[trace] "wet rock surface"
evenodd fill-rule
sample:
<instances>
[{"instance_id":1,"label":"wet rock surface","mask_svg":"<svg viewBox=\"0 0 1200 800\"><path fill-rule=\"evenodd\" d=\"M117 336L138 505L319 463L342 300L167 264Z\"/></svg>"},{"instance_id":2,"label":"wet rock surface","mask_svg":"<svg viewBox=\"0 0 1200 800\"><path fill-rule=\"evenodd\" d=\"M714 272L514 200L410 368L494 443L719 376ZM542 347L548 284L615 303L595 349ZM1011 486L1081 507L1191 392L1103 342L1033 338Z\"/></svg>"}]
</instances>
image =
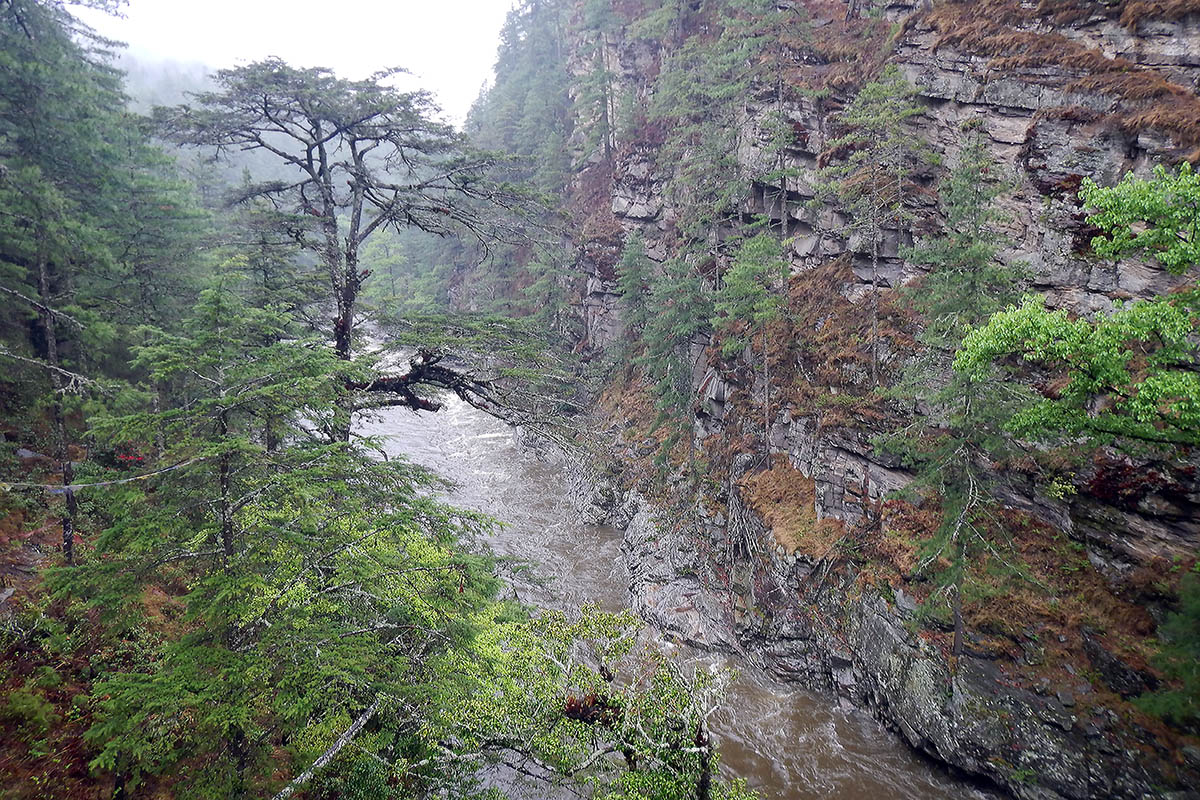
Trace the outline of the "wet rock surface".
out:
<instances>
[{"instance_id":1,"label":"wet rock surface","mask_svg":"<svg viewBox=\"0 0 1200 800\"><path fill-rule=\"evenodd\" d=\"M633 607L655 626L686 644L736 654L785 680L825 693L844 706L867 709L916 749L1018 797L1044 800L1098 798L1196 797L1200 771L1189 765L1168 775L1154 769L1145 749L1157 746L1149 735L1140 740L1108 710L1094 706L1081 707L1076 695L1086 696L1092 689L1085 681L1073 689L1040 692L1020 686L1001 662L969 652L955 663L940 645L922 638L911 621L918 604L900 590L890 599L860 588L853 575L833 570L827 565L780 560L771 571L785 586L758 586L755 599L750 568L725 591L713 589L707 565L696 560L696 531L662 526L649 502L634 493L637 511L626 529L622 551L628 563ZM1114 687L1134 693L1147 689L1146 679L1092 640L1097 672Z\"/></svg>"}]
</instances>

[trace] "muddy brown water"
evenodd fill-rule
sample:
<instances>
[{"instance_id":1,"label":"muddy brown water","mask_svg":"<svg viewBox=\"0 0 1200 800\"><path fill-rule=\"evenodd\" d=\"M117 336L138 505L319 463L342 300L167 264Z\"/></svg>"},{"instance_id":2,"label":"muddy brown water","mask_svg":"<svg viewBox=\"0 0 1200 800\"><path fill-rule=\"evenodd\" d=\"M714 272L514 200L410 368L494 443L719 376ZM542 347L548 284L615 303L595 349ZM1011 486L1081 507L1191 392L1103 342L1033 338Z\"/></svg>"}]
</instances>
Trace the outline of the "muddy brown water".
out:
<instances>
[{"instance_id":1,"label":"muddy brown water","mask_svg":"<svg viewBox=\"0 0 1200 800\"><path fill-rule=\"evenodd\" d=\"M496 553L530 561L533 574L516 574L511 581L518 598L534 605L564 607L590 601L611 612L627 608L627 577L621 553L622 532L614 528L580 523L568 500L568 481L562 465L522 446L513 432L501 423L454 399L438 414L417 414L396 408L359 422L359 432L379 438L385 451L434 470L455 484L447 499L462 507L484 512L506 524L488 540ZM996 797L954 777L934 763L920 757L863 711L839 709L834 699L790 687L745 664L730 663L741 672L714 727L719 739L723 771L743 778L767 800L925 800ZM664 641L661 646L680 659L728 663L720 657L683 651Z\"/></svg>"}]
</instances>

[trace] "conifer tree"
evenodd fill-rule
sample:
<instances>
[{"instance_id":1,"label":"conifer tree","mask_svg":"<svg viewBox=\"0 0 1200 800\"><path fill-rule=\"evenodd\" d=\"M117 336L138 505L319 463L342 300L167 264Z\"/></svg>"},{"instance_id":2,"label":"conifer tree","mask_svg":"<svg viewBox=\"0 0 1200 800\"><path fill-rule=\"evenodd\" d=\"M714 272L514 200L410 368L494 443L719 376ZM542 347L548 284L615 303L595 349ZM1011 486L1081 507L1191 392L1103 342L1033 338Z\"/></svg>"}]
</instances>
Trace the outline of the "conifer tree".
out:
<instances>
[{"instance_id":1,"label":"conifer tree","mask_svg":"<svg viewBox=\"0 0 1200 800\"><path fill-rule=\"evenodd\" d=\"M698 337L707 335L712 314L711 296L705 280L692 260L685 257L676 257L666 261L650 283L649 306L656 311L647 321L643 333L644 353L634 361L651 380L657 414L653 427L666 426L669 433L660 452L660 461L664 461L672 449L680 440L687 440L689 463L694 459L693 433L695 398L693 376L697 360L694 349Z\"/></svg>"},{"instance_id":2,"label":"conifer tree","mask_svg":"<svg viewBox=\"0 0 1200 800\"><path fill-rule=\"evenodd\" d=\"M612 7L612 0L585 0L581 16L581 29L585 36L583 53L589 62L589 68L578 81L576 105L586 109L589 118L584 121L588 133L586 158L599 151L605 164L612 165L615 145L616 124L618 115L614 68L615 55L610 39L619 29L620 22Z\"/></svg>"},{"instance_id":3,"label":"conifer tree","mask_svg":"<svg viewBox=\"0 0 1200 800\"><path fill-rule=\"evenodd\" d=\"M781 317L787 268L780 242L773 233L761 232L741 243L714 299L713 326L723 335L722 352L727 358L743 350L756 337L759 341L763 388L762 404L764 427L764 448L770 450L771 388L767 334L768 326Z\"/></svg>"},{"instance_id":4,"label":"conifer tree","mask_svg":"<svg viewBox=\"0 0 1200 800\"><path fill-rule=\"evenodd\" d=\"M892 395L910 401L919 417L912 424L884 441L888 448L901 453L918 474L913 488L934 493L941 505L940 525L923 545L920 572L944 563L949 565L933 577L949 593L954 627L953 655L961 655L964 639L963 596L976 558L998 560L1002 566L1018 568L998 552L1003 546L985 512L995 475L988 459L1005 450L1004 422L1013 411L1013 393L996 390L995 376L982 372L970 375L952 370L954 355L966 335L1018 295L1020 272L998 260L1000 215L994 202L1005 190L977 125L968 125L964 133L966 143L958 163L945 179L941 193L946 220L944 235L913 250L908 257L930 269L917 288L906 291L925 321L917 339L923 349L908 366ZM931 428L915 435L924 425Z\"/></svg>"},{"instance_id":5,"label":"conifer tree","mask_svg":"<svg viewBox=\"0 0 1200 800\"><path fill-rule=\"evenodd\" d=\"M621 307L624 343L623 348L626 360L633 359L652 314L648 296L653 278L652 264L646 255L644 241L640 232L633 232L626 240L616 269L618 286L621 297Z\"/></svg>"},{"instance_id":6,"label":"conifer tree","mask_svg":"<svg viewBox=\"0 0 1200 800\"><path fill-rule=\"evenodd\" d=\"M842 162L825 168L825 175L832 182L823 190L836 198L849 218L849 228L854 237L864 241L870 251L871 299L871 383L879 387L879 265L885 232L900 227L904 221L904 202L909 190L907 183L925 148L906 124L924 111L912 101L916 91L895 65L887 67L878 79L867 84L839 116L839 122L848 132L830 143L830 152L849 152Z\"/></svg>"}]
</instances>

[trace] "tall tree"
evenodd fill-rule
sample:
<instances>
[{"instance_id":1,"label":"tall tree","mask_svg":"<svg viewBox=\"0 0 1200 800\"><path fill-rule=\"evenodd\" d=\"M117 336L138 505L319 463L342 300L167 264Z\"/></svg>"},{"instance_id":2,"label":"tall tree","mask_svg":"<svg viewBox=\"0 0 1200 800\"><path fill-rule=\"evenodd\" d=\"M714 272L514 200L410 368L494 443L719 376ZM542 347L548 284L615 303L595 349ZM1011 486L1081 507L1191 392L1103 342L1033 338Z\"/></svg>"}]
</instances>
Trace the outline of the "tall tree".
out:
<instances>
[{"instance_id":1,"label":"tall tree","mask_svg":"<svg viewBox=\"0 0 1200 800\"><path fill-rule=\"evenodd\" d=\"M1002 545L986 512L996 474L990 462L1007 444L1002 425L1014 411L1013 393L996 391L995 376L985 371L969 374L952 370L954 355L966 335L1017 296L1021 272L998 259L1001 217L994 202L1007 188L997 177L997 166L986 149L978 124L971 124L964 130L965 146L959 161L942 185L945 235L924 243L907 255L914 261L928 265L929 273L907 295L925 320L917 339L923 349L909 364L891 395L910 401L918 416L912 423L885 439L885 447L901 453L918 474L912 488L932 493L941 507L940 524L923 546L920 571L933 571L935 580L949 593L954 628L953 655L961 655L964 641L963 596L976 560L994 557L1003 567L1012 560L995 557Z\"/></svg>"},{"instance_id":2,"label":"tall tree","mask_svg":"<svg viewBox=\"0 0 1200 800\"><path fill-rule=\"evenodd\" d=\"M115 201L123 167L140 168L114 144L122 138L124 100L118 75L107 63L106 44L76 22L59 4L24 0L0 2L0 287L11 306L35 317L38 335L0 350L0 356L40 369L51 390L49 400L53 446L64 486L73 484L74 468L66 419L70 392L86 382L79 375L89 361L99 361L112 328L78 306L81 292L97 289L87 276L106 273L114 261L108 230L125 228L127 218ZM68 564L74 559L76 501L73 491L67 487L61 520L63 549Z\"/></svg>"},{"instance_id":3,"label":"tall tree","mask_svg":"<svg viewBox=\"0 0 1200 800\"><path fill-rule=\"evenodd\" d=\"M352 358L357 302L368 273L360 264L361 248L377 231L412 227L444 237L467 231L486 242L512 219L495 213L496 208L515 209L522 198L510 185L490 181L487 174L496 157L466 154L463 140L451 127L434 119L436 109L426 92L401 92L386 83L397 69L359 81L344 80L321 68L298 69L274 59L216 73L217 91L196 93L193 105L156 110L156 117L173 138L181 143L210 148L219 156L231 151L267 152L277 160L280 171L275 177L254 176L236 199L264 198L308 223L292 231L299 244L318 258L326 272L334 311L331 335L335 354L344 361ZM384 386L368 382L360 388L393 393L397 403L427 409L435 407L408 388L441 371L412 371ZM349 436L349 403L334 431L341 439Z\"/></svg>"},{"instance_id":4,"label":"tall tree","mask_svg":"<svg viewBox=\"0 0 1200 800\"><path fill-rule=\"evenodd\" d=\"M629 360L635 355L648 323L653 316L648 297L653 276L653 267L645 252L644 238L640 232L633 232L626 238L616 270L620 294L625 356Z\"/></svg>"},{"instance_id":5,"label":"tall tree","mask_svg":"<svg viewBox=\"0 0 1200 800\"><path fill-rule=\"evenodd\" d=\"M771 232L761 232L741 243L714 299L714 317L711 324L723 335L722 353L727 357L737 354L757 337L759 341L763 388L762 406L764 427L764 449L770 451L771 392L770 365L767 331L769 325L781 316L787 273L787 266L780 241Z\"/></svg>"},{"instance_id":6,"label":"tall tree","mask_svg":"<svg viewBox=\"0 0 1200 800\"><path fill-rule=\"evenodd\" d=\"M683 440L687 443L689 466L694 460L693 426L695 421L695 395L693 381L697 360L696 346L700 338L707 338L712 314L711 291L694 258L682 256L668 259L650 282L649 303L657 312L647 321L642 337L645 351L634 361L650 379L655 396L656 417L653 428L665 427L668 433L660 452L660 461L664 462L676 444Z\"/></svg>"},{"instance_id":7,"label":"tall tree","mask_svg":"<svg viewBox=\"0 0 1200 800\"><path fill-rule=\"evenodd\" d=\"M836 198L849 217L849 229L870 249L871 303L871 383L879 386L879 268L885 232L900 228L904 218L904 202L909 190L907 182L925 149L907 123L924 112L913 100L916 91L895 65L887 67L878 79L867 84L839 116L839 122L847 132L829 144L831 153L847 153L841 162L825 168L825 174L832 181L825 190Z\"/></svg>"}]
</instances>

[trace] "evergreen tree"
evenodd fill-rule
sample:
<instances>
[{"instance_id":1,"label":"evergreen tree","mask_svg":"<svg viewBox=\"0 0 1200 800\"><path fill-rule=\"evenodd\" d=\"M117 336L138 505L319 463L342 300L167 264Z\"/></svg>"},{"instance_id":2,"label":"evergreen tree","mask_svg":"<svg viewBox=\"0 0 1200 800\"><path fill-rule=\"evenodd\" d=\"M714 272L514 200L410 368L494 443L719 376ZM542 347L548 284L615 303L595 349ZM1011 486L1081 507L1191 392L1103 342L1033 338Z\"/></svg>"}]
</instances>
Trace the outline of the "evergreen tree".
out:
<instances>
[{"instance_id":1,"label":"evergreen tree","mask_svg":"<svg viewBox=\"0 0 1200 800\"><path fill-rule=\"evenodd\" d=\"M871 381L874 386L879 386L879 264L885 231L900 228L904 220L903 204L909 190L906 183L925 149L906 123L924 112L913 101L916 91L893 64L886 68L877 80L867 84L839 116L839 122L848 132L830 143L831 152L849 151L843 161L824 170L831 183L824 192L835 197L849 217L849 230L869 247L872 294L871 305Z\"/></svg>"},{"instance_id":2,"label":"evergreen tree","mask_svg":"<svg viewBox=\"0 0 1200 800\"><path fill-rule=\"evenodd\" d=\"M585 0L581 15L580 29L584 36L582 53L588 64L588 69L577 82L576 108L583 109L584 117L581 121L587 132L585 161L598 152L604 163L611 166L616 142L615 136L618 113L615 84L616 54L610 39L620 30L620 21L612 7L612 0Z\"/></svg>"},{"instance_id":3,"label":"evergreen tree","mask_svg":"<svg viewBox=\"0 0 1200 800\"><path fill-rule=\"evenodd\" d=\"M952 370L955 352L969 332L1018 295L1020 272L998 260L1000 215L994 202L1007 188L996 177L997 168L986 149L978 125L969 125L964 132L966 140L960 160L942 185L947 233L909 253L912 260L930 267L918 288L906 292L926 321L917 338L923 349L908 366L892 395L911 402L919 418L884 441L886 447L902 454L918 474L912 488L932 492L941 504L940 525L923 546L919 571L935 569L934 579L949 592L954 628L953 655L961 655L964 641L963 598L972 572L989 559L1005 568L1015 568L1011 558L998 555L1003 546L987 513L991 484L997 479L989 461L1005 448L1003 424L1014 410L1013 393L997 389L994 375L984 372L968 374ZM931 425L931 429L914 436L915 429Z\"/></svg>"},{"instance_id":4,"label":"evergreen tree","mask_svg":"<svg viewBox=\"0 0 1200 800\"><path fill-rule=\"evenodd\" d=\"M787 274L787 266L779 240L772 233L762 232L741 242L730 268L723 276L722 283L714 299L713 327L723 336L722 353L727 358L741 352L756 336L759 341L763 388L764 448L770 452L771 388L767 334L768 326L781 317Z\"/></svg>"},{"instance_id":5,"label":"evergreen tree","mask_svg":"<svg viewBox=\"0 0 1200 800\"><path fill-rule=\"evenodd\" d=\"M192 105L156 110L157 119L177 142L213 150L218 156L232 150L270 153L287 179L256 175L235 200L269 199L308 224L294 232L301 246L319 261L328 280L329 300L334 309L330 334L337 357L348 362L352 357L360 291L369 273L359 264L362 247L375 233L412 227L443 237L469 232L484 241L500 234L510 217L485 213L488 207L516 211L526 194L507 182L492 180L488 170L498 161L492 155L468 154L454 130L433 118L434 105L426 92L403 93L385 84L383 73L362 81L346 81L321 68L297 69L274 59L216 73L217 91L197 93ZM419 396L393 384L362 382L366 391L388 391L399 403ZM353 399L347 396L334 435L348 440ZM418 403L418 409L432 410L431 403Z\"/></svg>"},{"instance_id":6,"label":"evergreen tree","mask_svg":"<svg viewBox=\"0 0 1200 800\"><path fill-rule=\"evenodd\" d=\"M626 360L630 360L635 356L639 345L643 340L645 329L652 316L649 300L650 287L653 280L652 263L646 256L644 240L640 232L633 232L626 240L616 269L618 288L621 295L621 307L624 342L623 350Z\"/></svg>"},{"instance_id":7,"label":"evergreen tree","mask_svg":"<svg viewBox=\"0 0 1200 800\"><path fill-rule=\"evenodd\" d=\"M691 259L676 257L664 262L661 272L650 279L649 306L657 312L647 320L643 334L644 353L634 360L651 381L657 414L653 428L666 426L668 434L660 452L660 461L664 462L673 448L683 439L687 442L690 464L694 459L693 427L695 418L695 393L693 389L693 375L697 361L695 350L698 339L707 336L712 314L711 296L705 280Z\"/></svg>"},{"instance_id":8,"label":"evergreen tree","mask_svg":"<svg viewBox=\"0 0 1200 800\"><path fill-rule=\"evenodd\" d=\"M336 414L342 366L320 342L290 337L295 322L277 312L248 306L228 275L204 292L183 334L152 333L137 357L155 381L172 386L175 401L169 410L99 420L96 433L115 443L145 443L162 425L168 445L163 464L148 482L121 485L106 497L111 521L96 542L96 556L58 579L61 587L99 609L111 636L137 636L146 626L142 593L174 575L187 576L174 596L188 625L181 636L144 640L149 656L143 664L108 664L95 690L101 714L90 736L100 750L93 766L115 771L130 784L146 774L168 774L197 757L208 766L180 792L183 797L261 797L273 771L268 760L282 728L298 731L292 755L302 763L326 749L353 720L417 700L432 655L462 637L445 618L467 627L471 609L480 607L495 585L469 556L454 554L449 547L470 520L420 495L429 479L402 462L377 463L343 444L322 444L305 435L310 426L327 424ZM267 420L288 426L280 447L269 448L259 434Z\"/></svg>"}]
</instances>

